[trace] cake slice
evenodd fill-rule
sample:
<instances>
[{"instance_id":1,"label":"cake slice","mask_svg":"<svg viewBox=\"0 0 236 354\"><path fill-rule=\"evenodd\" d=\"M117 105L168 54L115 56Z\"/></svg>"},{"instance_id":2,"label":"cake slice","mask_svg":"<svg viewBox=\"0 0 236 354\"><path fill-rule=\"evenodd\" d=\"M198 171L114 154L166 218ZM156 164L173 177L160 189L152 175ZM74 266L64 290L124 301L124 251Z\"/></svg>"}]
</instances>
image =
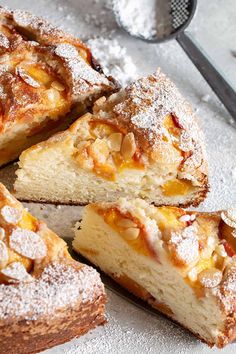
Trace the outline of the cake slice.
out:
<instances>
[{"instance_id":1,"label":"cake slice","mask_svg":"<svg viewBox=\"0 0 236 354\"><path fill-rule=\"evenodd\" d=\"M91 204L85 207L82 222L76 224L74 244L74 249L110 276L122 286L189 330L210 346L215 345L221 348L236 338L236 208L221 212L207 213L192 212L169 206L155 207L140 199L129 201L123 198L116 202Z\"/></svg>"},{"instance_id":2,"label":"cake slice","mask_svg":"<svg viewBox=\"0 0 236 354\"><path fill-rule=\"evenodd\" d=\"M22 200L53 202L69 204L85 204L98 201L114 201L118 197L130 196L135 197L141 197L148 201L157 205L163 204L182 205L198 205L204 198L208 190L207 166L202 138L192 109L180 94L174 84L159 70L154 74L139 80L107 98L103 97L95 102L92 114L88 113L78 120L67 130L23 152L20 157L19 168L15 185L16 195Z\"/></svg>"},{"instance_id":3,"label":"cake slice","mask_svg":"<svg viewBox=\"0 0 236 354\"><path fill-rule=\"evenodd\" d=\"M35 218L0 184L0 333L1 353L16 354L27 354L38 353L48 348L65 342L84 333L98 325L105 323L104 309L106 298L103 285L97 272L92 268L72 260L68 252L66 243L48 228L45 223Z\"/></svg>"},{"instance_id":4,"label":"cake slice","mask_svg":"<svg viewBox=\"0 0 236 354\"><path fill-rule=\"evenodd\" d=\"M85 111L97 97L113 92L116 86L113 81L102 74L94 61L90 50L78 39L53 26L43 19L24 11L17 10L13 11L0 7L0 166L16 159L23 150L36 143L47 138L57 131L66 129L72 121Z\"/></svg>"}]
</instances>

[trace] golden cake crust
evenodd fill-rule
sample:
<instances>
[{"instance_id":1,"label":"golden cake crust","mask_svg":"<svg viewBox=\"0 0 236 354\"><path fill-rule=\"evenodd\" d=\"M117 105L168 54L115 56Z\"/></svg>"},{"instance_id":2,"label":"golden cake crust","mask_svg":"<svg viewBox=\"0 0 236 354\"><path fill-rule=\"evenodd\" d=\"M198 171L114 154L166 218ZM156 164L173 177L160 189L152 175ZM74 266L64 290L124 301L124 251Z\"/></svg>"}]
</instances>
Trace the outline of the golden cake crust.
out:
<instances>
[{"instance_id":1,"label":"golden cake crust","mask_svg":"<svg viewBox=\"0 0 236 354\"><path fill-rule=\"evenodd\" d=\"M84 333L98 325L105 323L104 310L106 299L103 285L97 272L92 268L72 260L67 250L66 243L50 230L43 222L39 221L30 215L14 197L0 184L0 331L1 329L0 340L2 350L12 354L17 353L37 353L43 350L65 342Z\"/></svg>"},{"instance_id":2,"label":"golden cake crust","mask_svg":"<svg viewBox=\"0 0 236 354\"><path fill-rule=\"evenodd\" d=\"M0 133L0 154L6 158L0 158L0 166L16 158L19 153L30 145L21 141L17 142L22 148L14 152L9 152L11 142L24 128L27 139L32 141L31 145L43 139L43 133L48 139L46 132L55 129L65 129L74 118L65 116L73 110L78 117L93 100L103 94L108 94L115 90L116 85L112 79L104 76L93 58L89 49L78 39L55 27L46 21L25 11L17 10L11 11L1 7L0 12ZM60 128L60 123L65 122L64 127ZM31 138L38 135L37 139ZM42 137L38 134L42 132Z\"/></svg>"}]
</instances>

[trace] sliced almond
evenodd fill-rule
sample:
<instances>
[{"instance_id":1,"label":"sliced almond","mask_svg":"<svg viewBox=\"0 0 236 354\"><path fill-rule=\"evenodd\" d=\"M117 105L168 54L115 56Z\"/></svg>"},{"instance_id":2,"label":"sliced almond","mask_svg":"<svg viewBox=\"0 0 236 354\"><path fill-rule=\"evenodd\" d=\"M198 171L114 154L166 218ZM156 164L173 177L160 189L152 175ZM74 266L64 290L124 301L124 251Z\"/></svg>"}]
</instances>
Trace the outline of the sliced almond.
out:
<instances>
[{"instance_id":1,"label":"sliced almond","mask_svg":"<svg viewBox=\"0 0 236 354\"><path fill-rule=\"evenodd\" d=\"M122 133L115 133L111 134L108 138L108 145L111 151L119 152L121 148L122 140L123 136Z\"/></svg>"},{"instance_id":2,"label":"sliced almond","mask_svg":"<svg viewBox=\"0 0 236 354\"><path fill-rule=\"evenodd\" d=\"M61 92L65 90L65 86L58 81L54 81L51 83L51 87L55 88L57 91Z\"/></svg>"},{"instance_id":3,"label":"sliced almond","mask_svg":"<svg viewBox=\"0 0 236 354\"><path fill-rule=\"evenodd\" d=\"M221 243L219 246L218 244L215 248L215 252L218 253L216 254L224 258L227 257L227 254L223 245Z\"/></svg>"},{"instance_id":4,"label":"sliced almond","mask_svg":"<svg viewBox=\"0 0 236 354\"><path fill-rule=\"evenodd\" d=\"M35 88L39 88L40 87L40 83L37 81L31 76L22 68L21 67L17 67L16 71L17 73L26 84Z\"/></svg>"},{"instance_id":5,"label":"sliced almond","mask_svg":"<svg viewBox=\"0 0 236 354\"><path fill-rule=\"evenodd\" d=\"M94 105L98 106L102 106L106 101L106 98L107 97L103 96L101 97L94 102Z\"/></svg>"},{"instance_id":6,"label":"sliced almond","mask_svg":"<svg viewBox=\"0 0 236 354\"><path fill-rule=\"evenodd\" d=\"M5 231L1 226L0 228L0 240L4 240L5 236Z\"/></svg>"},{"instance_id":7,"label":"sliced almond","mask_svg":"<svg viewBox=\"0 0 236 354\"><path fill-rule=\"evenodd\" d=\"M128 133L124 138L121 147L121 152L122 156L126 159L131 159L133 156L136 150L136 145L134 135L133 133Z\"/></svg>"},{"instance_id":8,"label":"sliced almond","mask_svg":"<svg viewBox=\"0 0 236 354\"><path fill-rule=\"evenodd\" d=\"M101 109L102 105L106 102L106 97L102 96L104 97L101 97L97 100L95 102L93 106L93 113L96 113L94 114L99 113L97 112Z\"/></svg>"},{"instance_id":9,"label":"sliced almond","mask_svg":"<svg viewBox=\"0 0 236 354\"><path fill-rule=\"evenodd\" d=\"M4 268L7 264L9 258L8 251L6 244L2 241L0 241L0 268Z\"/></svg>"},{"instance_id":10,"label":"sliced almond","mask_svg":"<svg viewBox=\"0 0 236 354\"><path fill-rule=\"evenodd\" d=\"M14 230L10 236L9 244L11 249L23 256L33 260L37 259L41 259L45 257L47 253L47 247L44 241L39 234L36 233L32 231L25 229L18 228Z\"/></svg>"},{"instance_id":11,"label":"sliced almond","mask_svg":"<svg viewBox=\"0 0 236 354\"><path fill-rule=\"evenodd\" d=\"M209 268L211 269L206 269L201 272L198 276L198 279L201 284L202 285L207 288L211 288L215 287L220 284L220 283L222 279L222 272L219 270L215 268Z\"/></svg>"},{"instance_id":12,"label":"sliced almond","mask_svg":"<svg viewBox=\"0 0 236 354\"><path fill-rule=\"evenodd\" d=\"M33 280L33 277L28 273L27 272L24 266L19 262L13 262L5 268L1 270L1 273L12 280L12 281L29 282Z\"/></svg>"},{"instance_id":13,"label":"sliced almond","mask_svg":"<svg viewBox=\"0 0 236 354\"><path fill-rule=\"evenodd\" d=\"M140 231L138 228L131 227L126 229L125 229L123 233L122 234L126 240L130 240L131 241L137 239L139 235Z\"/></svg>"},{"instance_id":14,"label":"sliced almond","mask_svg":"<svg viewBox=\"0 0 236 354\"><path fill-rule=\"evenodd\" d=\"M14 224L14 225L18 223L21 219L23 214L23 211L22 210L15 207L9 206L10 205L4 205L0 211L0 214L4 221L5 222L10 224Z\"/></svg>"},{"instance_id":15,"label":"sliced almond","mask_svg":"<svg viewBox=\"0 0 236 354\"><path fill-rule=\"evenodd\" d=\"M124 228L136 228L137 226L138 225L131 220L131 219L126 218L123 218L119 219L116 223L116 225Z\"/></svg>"},{"instance_id":16,"label":"sliced almond","mask_svg":"<svg viewBox=\"0 0 236 354\"><path fill-rule=\"evenodd\" d=\"M232 208L222 212L221 215L222 220L228 225L233 228L236 228L236 208Z\"/></svg>"}]
</instances>

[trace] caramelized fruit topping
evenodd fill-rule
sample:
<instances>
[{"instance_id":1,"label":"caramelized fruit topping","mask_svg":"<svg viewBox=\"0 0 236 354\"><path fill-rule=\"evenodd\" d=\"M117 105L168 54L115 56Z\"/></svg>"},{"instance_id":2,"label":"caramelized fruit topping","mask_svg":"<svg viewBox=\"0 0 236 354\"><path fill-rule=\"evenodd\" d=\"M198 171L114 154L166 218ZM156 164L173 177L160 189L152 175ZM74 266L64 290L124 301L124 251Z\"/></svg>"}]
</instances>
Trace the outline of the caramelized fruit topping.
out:
<instances>
[{"instance_id":1,"label":"caramelized fruit topping","mask_svg":"<svg viewBox=\"0 0 236 354\"><path fill-rule=\"evenodd\" d=\"M174 179L166 182L162 185L162 191L163 195L168 196L166 197L171 197L180 195L183 196L190 192L193 187L191 181L185 180Z\"/></svg>"}]
</instances>

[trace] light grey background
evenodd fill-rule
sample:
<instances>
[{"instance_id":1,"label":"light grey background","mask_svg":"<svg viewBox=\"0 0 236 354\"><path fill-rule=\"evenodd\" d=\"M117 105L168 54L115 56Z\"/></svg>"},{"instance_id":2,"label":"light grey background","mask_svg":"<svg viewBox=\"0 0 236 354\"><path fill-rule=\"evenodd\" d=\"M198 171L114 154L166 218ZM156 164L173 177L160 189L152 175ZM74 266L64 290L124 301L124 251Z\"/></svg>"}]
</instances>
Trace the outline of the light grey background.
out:
<instances>
[{"instance_id":1,"label":"light grey background","mask_svg":"<svg viewBox=\"0 0 236 354\"><path fill-rule=\"evenodd\" d=\"M118 29L111 12L104 8L106 0L23 0L0 0L0 5L6 5L13 8L27 9L50 20L85 40L113 29L117 30L113 36L117 38L119 42L127 47L128 52L138 66L140 76L154 71L159 66L175 81L185 95L193 104L198 114L201 126L205 132L210 168L211 191L207 199L200 208L204 210L222 209L236 204L236 129L229 124L230 120L229 116L192 64L175 41L170 42L159 45L151 45L131 38ZM156 317L148 314L108 291L109 301L107 308L107 313L109 322L106 326L97 329L85 336L59 347L46 351L45 354L92 354L129 353L133 354L176 353L186 354L195 353L217 353L228 354L236 352L236 344L229 345L225 350L210 349L185 331L162 317ZM189 29L216 63L236 87L236 59L231 55L231 50L236 50L236 0L199 0L198 11ZM45 219L51 227L63 237L72 237L71 227L76 219L80 219L81 207L60 207L32 204L28 204L29 209L39 217ZM9 177L9 168L0 172L0 178L7 181ZM86 21L86 13L96 14L96 21ZM102 29L97 26L96 22L103 23ZM209 95L207 101L203 102L205 95Z\"/></svg>"}]
</instances>

